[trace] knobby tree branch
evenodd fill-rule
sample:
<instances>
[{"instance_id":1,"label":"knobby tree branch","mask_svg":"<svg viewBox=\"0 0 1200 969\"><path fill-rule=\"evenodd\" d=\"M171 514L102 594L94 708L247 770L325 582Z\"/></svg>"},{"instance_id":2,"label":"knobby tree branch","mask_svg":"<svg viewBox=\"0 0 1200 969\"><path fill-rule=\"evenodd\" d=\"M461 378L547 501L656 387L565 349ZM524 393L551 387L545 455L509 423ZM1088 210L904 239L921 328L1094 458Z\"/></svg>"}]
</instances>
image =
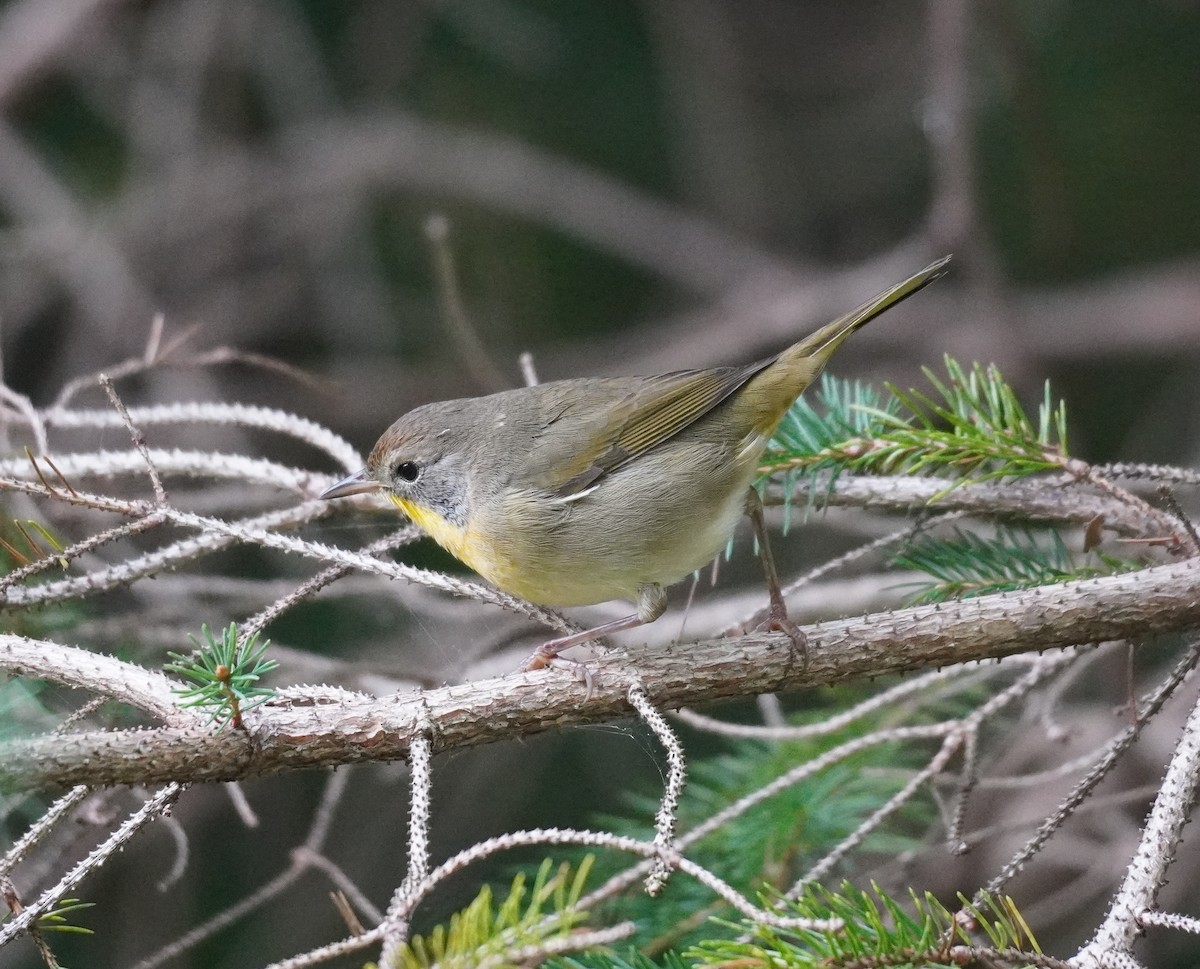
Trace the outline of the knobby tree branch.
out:
<instances>
[{"instance_id":1,"label":"knobby tree branch","mask_svg":"<svg viewBox=\"0 0 1200 969\"><path fill-rule=\"evenodd\" d=\"M385 698L310 688L285 690L247 718L247 732L229 729L218 732L200 724L120 731L87 732L13 741L0 746L0 788L26 790L57 785L226 781L296 769L405 758L415 734L431 728L435 750L482 744L554 727L630 716L627 694L634 677L642 683L651 702L660 709L802 688L1103 641L1140 638L1200 626L1200 562L1190 560L1127 573L805 626L808 655L797 656L784 636L758 634L613 653L590 664L591 685L560 669L518 674ZM61 678L54 670L71 669L86 652L13 636L0 637L0 670ZM106 670L96 688L115 696L121 694L122 670L131 687L121 699L159 712L162 686L135 666L122 663ZM65 652L47 661L47 649Z\"/></svg>"}]
</instances>

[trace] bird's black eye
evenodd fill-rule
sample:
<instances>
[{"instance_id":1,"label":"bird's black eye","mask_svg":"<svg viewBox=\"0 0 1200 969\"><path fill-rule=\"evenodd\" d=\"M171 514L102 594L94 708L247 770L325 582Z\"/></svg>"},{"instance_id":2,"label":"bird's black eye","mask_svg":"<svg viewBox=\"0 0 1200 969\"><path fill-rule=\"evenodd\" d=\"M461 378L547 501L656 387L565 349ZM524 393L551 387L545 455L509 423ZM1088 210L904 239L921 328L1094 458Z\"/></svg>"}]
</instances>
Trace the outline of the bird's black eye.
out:
<instances>
[{"instance_id":1,"label":"bird's black eye","mask_svg":"<svg viewBox=\"0 0 1200 969\"><path fill-rule=\"evenodd\" d=\"M396 478L410 483L416 481L420 474L420 466L415 462L406 460L402 461L395 465L393 471Z\"/></svg>"}]
</instances>

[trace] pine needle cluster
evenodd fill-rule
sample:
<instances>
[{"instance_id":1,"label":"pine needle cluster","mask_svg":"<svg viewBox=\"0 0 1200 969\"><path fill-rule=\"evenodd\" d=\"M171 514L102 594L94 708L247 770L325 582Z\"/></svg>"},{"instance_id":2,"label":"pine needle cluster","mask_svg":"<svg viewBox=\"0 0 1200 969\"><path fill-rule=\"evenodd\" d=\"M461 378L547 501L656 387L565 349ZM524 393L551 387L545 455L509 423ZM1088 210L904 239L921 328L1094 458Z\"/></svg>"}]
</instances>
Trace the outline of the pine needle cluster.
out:
<instances>
[{"instance_id":1,"label":"pine needle cluster","mask_svg":"<svg viewBox=\"0 0 1200 969\"><path fill-rule=\"evenodd\" d=\"M974 364L969 370L948 355L944 358L945 378L924 367L930 389L902 391L888 383L886 396L861 383L824 376L812 400L802 397L780 424L761 469L764 474L791 472L797 477L835 476L843 471L883 474L941 474L953 478L952 487L1004 477L1018 477L1062 468L1068 455L1065 404L1053 402L1048 381L1036 421L1029 417L997 367Z\"/></svg>"},{"instance_id":2,"label":"pine needle cluster","mask_svg":"<svg viewBox=\"0 0 1200 969\"><path fill-rule=\"evenodd\" d=\"M1035 532L1026 526L1002 526L989 536L956 528L945 538L929 537L911 544L891 558L894 566L925 573L932 581L919 583L920 587L909 599L913 604L972 597L1136 569L1136 562L1096 552L1089 553L1093 564L1078 563L1057 531Z\"/></svg>"},{"instance_id":3,"label":"pine needle cluster","mask_svg":"<svg viewBox=\"0 0 1200 969\"><path fill-rule=\"evenodd\" d=\"M831 490L842 473L921 476L934 475L946 483L929 498L931 507L958 488L1001 479L1025 478L1047 472L1067 472L1076 480L1098 481L1089 466L1069 456L1065 403L1055 401L1047 381L1035 418L1030 416L997 367L974 364L968 368L947 355L944 376L924 367L928 388L903 391L889 384L884 394L867 385L825 375L812 396L800 398L781 424L761 468L764 476L783 472L785 512L790 512L793 495L807 493L810 507L821 490ZM1142 564L1091 550L1082 559L1072 554L1058 532L1019 525L999 525L985 534L957 529L947 537L931 535L892 557L893 566L926 573L911 601L928 602L1019 589L1133 569Z\"/></svg>"},{"instance_id":4,"label":"pine needle cluster","mask_svg":"<svg viewBox=\"0 0 1200 969\"><path fill-rule=\"evenodd\" d=\"M552 940L565 938L588 917L578 906L591 865L591 858L585 857L574 871L566 864L555 865L549 858L542 862L530 887L524 874L515 876L504 900L498 904L490 886L485 886L471 903L425 936L416 936L403 946L393 961L394 969L425 969L436 966L440 969L465 969L485 965L493 969L515 969L537 963L529 955Z\"/></svg>"},{"instance_id":5,"label":"pine needle cluster","mask_svg":"<svg viewBox=\"0 0 1200 969\"><path fill-rule=\"evenodd\" d=\"M837 926L785 932L743 921L729 938L708 941L684 953L697 966L736 966L790 969L885 966L897 969L968 965L1021 966L1040 961L1041 952L1035 938L1011 898L984 895L978 906L960 894L961 913L952 912L931 894L911 893L908 907L875 884L869 893L844 882L839 892L816 886L787 906L790 913Z\"/></svg>"}]
</instances>

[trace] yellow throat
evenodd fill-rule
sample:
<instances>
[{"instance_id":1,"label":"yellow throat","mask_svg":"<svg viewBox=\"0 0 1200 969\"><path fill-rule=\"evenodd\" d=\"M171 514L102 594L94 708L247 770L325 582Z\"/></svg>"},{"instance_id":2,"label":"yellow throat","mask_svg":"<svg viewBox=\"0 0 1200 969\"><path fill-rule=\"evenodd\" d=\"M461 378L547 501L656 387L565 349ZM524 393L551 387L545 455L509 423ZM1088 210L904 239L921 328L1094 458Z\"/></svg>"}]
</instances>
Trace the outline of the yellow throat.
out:
<instances>
[{"instance_id":1,"label":"yellow throat","mask_svg":"<svg viewBox=\"0 0 1200 969\"><path fill-rule=\"evenodd\" d=\"M496 550L489 547L487 542L481 541L479 535L454 524L428 507L419 505L398 496L389 494L388 498L404 512L418 527L459 560L487 579L493 579L497 566Z\"/></svg>"}]
</instances>

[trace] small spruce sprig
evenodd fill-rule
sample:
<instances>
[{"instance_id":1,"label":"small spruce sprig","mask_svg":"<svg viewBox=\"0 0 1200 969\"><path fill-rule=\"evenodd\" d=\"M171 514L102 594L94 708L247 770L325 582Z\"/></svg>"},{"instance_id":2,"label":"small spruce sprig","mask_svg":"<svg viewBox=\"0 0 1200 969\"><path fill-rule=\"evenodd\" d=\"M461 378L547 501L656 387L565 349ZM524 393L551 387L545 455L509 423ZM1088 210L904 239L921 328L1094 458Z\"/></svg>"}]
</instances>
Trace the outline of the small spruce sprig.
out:
<instances>
[{"instance_id":1,"label":"small spruce sprig","mask_svg":"<svg viewBox=\"0 0 1200 969\"><path fill-rule=\"evenodd\" d=\"M38 928L45 933L51 931L60 933L94 935L94 930L83 926L72 924L73 916L84 910L95 906L95 903L82 901L72 898L59 899L54 909L42 915L37 921Z\"/></svg>"},{"instance_id":2,"label":"small spruce sprig","mask_svg":"<svg viewBox=\"0 0 1200 969\"><path fill-rule=\"evenodd\" d=\"M496 969L511 969L530 964L521 957L522 950L534 949L550 940L567 937L588 915L577 907L593 860L590 856L583 859L573 873L566 862L555 867L551 858L543 861L530 888L523 873L516 875L504 901L497 906L490 886L485 886L469 905L452 916L448 924L435 927L428 935L415 937L399 951L393 964L396 969L423 969L434 966L464 966L487 965Z\"/></svg>"},{"instance_id":3,"label":"small spruce sprig","mask_svg":"<svg viewBox=\"0 0 1200 969\"><path fill-rule=\"evenodd\" d=\"M261 640L256 632L240 643L236 624L232 623L220 633L220 639L215 638L207 625L202 625L203 642L189 635L197 650L189 655L168 653L172 660L164 669L192 680L195 685L174 687L174 691L181 696L185 707L202 707L210 711L212 720L223 726L228 723L239 729L243 727L243 714L271 697L273 690L253 685L264 675L279 666L275 660L262 658L270 640Z\"/></svg>"},{"instance_id":4,"label":"small spruce sprig","mask_svg":"<svg viewBox=\"0 0 1200 969\"><path fill-rule=\"evenodd\" d=\"M961 911L952 913L931 894L910 893L911 909L873 883L871 893L844 883L839 892L816 886L789 905L790 913L816 920L837 920L841 928L782 932L754 923L729 924L736 934L727 939L706 941L683 953L700 966L761 966L834 969L839 966L954 967L970 964L1005 966L1047 965L1054 962L1043 955L1031 930L1010 897L985 895L977 906L960 893Z\"/></svg>"},{"instance_id":5,"label":"small spruce sprig","mask_svg":"<svg viewBox=\"0 0 1200 969\"><path fill-rule=\"evenodd\" d=\"M974 364L969 370L948 355L944 359L946 378L939 377L931 368L922 369L933 390L901 390L888 383L886 398L860 384L824 377L813 405L802 397L782 422L760 469L763 474L788 471L809 475L846 470L865 473L914 474L938 472L955 478L948 489L1001 477L1017 477L1069 467L1065 403L1054 404L1047 381L1036 421L1030 418L997 367Z\"/></svg>"},{"instance_id":6,"label":"small spruce sprig","mask_svg":"<svg viewBox=\"0 0 1200 969\"><path fill-rule=\"evenodd\" d=\"M955 529L949 538L930 537L914 544L893 556L892 565L925 573L933 580L911 596L912 603L926 603L978 596L994 592L1008 591L1137 569L1142 566L1136 562L1094 552L1096 564L1078 565L1058 532L1050 532L1043 541L1027 527L999 526L994 535L986 536Z\"/></svg>"},{"instance_id":7,"label":"small spruce sprig","mask_svg":"<svg viewBox=\"0 0 1200 969\"><path fill-rule=\"evenodd\" d=\"M83 926L73 924L69 916L88 908L94 907L96 903L84 902L74 898L62 898L56 903L54 908L38 917L36 921L36 928L42 932L54 932L70 934L94 934L94 930ZM0 924L10 916L11 912L2 912L0 916Z\"/></svg>"}]
</instances>

